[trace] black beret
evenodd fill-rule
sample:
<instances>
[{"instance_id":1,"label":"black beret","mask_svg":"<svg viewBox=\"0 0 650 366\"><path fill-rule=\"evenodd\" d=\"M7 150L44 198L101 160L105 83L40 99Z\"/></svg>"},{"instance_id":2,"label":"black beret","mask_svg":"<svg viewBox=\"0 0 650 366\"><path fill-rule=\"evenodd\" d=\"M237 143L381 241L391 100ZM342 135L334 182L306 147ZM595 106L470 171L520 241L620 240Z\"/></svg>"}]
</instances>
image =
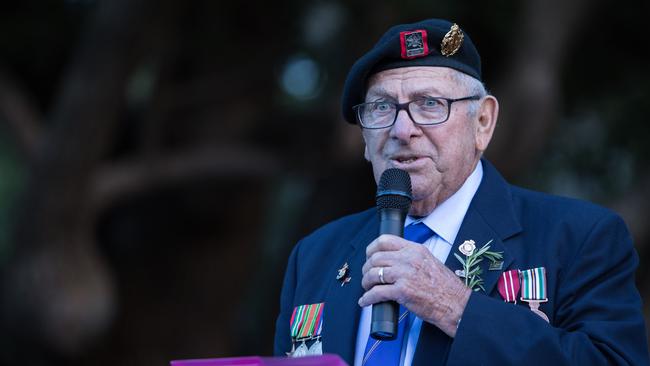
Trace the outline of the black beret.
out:
<instances>
[{"instance_id":1,"label":"black beret","mask_svg":"<svg viewBox=\"0 0 650 366\"><path fill-rule=\"evenodd\" d=\"M415 23L398 25L390 28L379 40L370 51L357 60L348 73L342 96L342 111L344 119L350 123L356 123L356 117L352 107L364 101L365 86L367 78L377 72L390 69L413 66L439 66L453 68L481 81L481 68L480 57L477 50L468 35L463 32L457 25L445 20L437 19L430 19Z\"/></svg>"}]
</instances>

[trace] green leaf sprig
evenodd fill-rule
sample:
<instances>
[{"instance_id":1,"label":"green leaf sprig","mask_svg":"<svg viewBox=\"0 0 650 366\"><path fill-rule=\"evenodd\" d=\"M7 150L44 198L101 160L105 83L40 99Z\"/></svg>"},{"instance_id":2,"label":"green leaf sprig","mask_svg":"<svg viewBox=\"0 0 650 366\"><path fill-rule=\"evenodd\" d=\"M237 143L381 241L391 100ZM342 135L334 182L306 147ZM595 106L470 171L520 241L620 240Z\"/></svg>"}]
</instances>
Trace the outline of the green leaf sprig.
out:
<instances>
[{"instance_id":1,"label":"green leaf sprig","mask_svg":"<svg viewBox=\"0 0 650 366\"><path fill-rule=\"evenodd\" d=\"M482 290L485 291L483 284L483 279L481 278L482 270L478 264L482 262L485 257L493 263L494 263L502 259L502 252L494 252L489 250L490 246L489 245L493 240L488 241L487 243L478 250L476 250L475 242L472 240L468 240L459 246L461 253L465 255L465 259L461 257L458 253L454 253L454 255L463 267L463 276L465 281L465 285L474 291Z\"/></svg>"}]
</instances>

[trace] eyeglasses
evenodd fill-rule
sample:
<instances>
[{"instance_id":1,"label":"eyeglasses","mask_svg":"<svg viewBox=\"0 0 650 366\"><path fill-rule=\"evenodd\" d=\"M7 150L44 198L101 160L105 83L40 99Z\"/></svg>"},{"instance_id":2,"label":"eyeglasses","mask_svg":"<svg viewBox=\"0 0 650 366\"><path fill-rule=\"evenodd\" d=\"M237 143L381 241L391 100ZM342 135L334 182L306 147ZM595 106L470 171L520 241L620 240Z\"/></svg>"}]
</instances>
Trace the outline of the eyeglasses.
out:
<instances>
[{"instance_id":1,"label":"eyeglasses","mask_svg":"<svg viewBox=\"0 0 650 366\"><path fill-rule=\"evenodd\" d=\"M442 123L448 120L450 113L452 103L460 101L471 100L478 100L482 97L478 95L475 95L466 97L453 99L441 97L421 97L402 104L384 101L363 103L353 106L360 124L363 128L370 129L378 129L390 127L395 123L398 113L402 110L406 110L409 116L413 122L419 125L434 125Z\"/></svg>"}]
</instances>

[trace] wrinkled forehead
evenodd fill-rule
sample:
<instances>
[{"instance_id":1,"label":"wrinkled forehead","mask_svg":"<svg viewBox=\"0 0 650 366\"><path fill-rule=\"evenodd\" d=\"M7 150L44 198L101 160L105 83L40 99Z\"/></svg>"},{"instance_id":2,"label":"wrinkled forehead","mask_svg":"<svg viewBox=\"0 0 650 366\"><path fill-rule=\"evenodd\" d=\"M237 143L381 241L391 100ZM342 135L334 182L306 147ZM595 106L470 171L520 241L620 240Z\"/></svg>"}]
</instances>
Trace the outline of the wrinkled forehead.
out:
<instances>
[{"instance_id":1,"label":"wrinkled forehead","mask_svg":"<svg viewBox=\"0 0 650 366\"><path fill-rule=\"evenodd\" d=\"M444 67L419 66L383 70L370 76L367 81L365 97L367 98L375 96L401 97L407 97L415 95L448 96L453 95L455 91L463 88L459 81L460 76L460 72L450 68Z\"/></svg>"}]
</instances>

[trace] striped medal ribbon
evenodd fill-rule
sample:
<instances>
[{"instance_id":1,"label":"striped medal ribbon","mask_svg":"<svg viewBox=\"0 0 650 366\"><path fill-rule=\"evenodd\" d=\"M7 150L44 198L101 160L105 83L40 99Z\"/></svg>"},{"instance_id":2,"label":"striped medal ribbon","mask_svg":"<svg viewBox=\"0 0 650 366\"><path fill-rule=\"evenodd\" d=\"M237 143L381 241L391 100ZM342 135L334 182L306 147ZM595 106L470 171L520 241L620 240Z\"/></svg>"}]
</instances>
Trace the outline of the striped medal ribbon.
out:
<instances>
[{"instance_id":1,"label":"striped medal ribbon","mask_svg":"<svg viewBox=\"0 0 650 366\"><path fill-rule=\"evenodd\" d=\"M518 269L512 269L514 270L504 271L499 279L497 287L500 294L505 302L511 302L516 304L518 295L520 290L520 273Z\"/></svg>"},{"instance_id":2,"label":"striped medal ribbon","mask_svg":"<svg viewBox=\"0 0 650 366\"><path fill-rule=\"evenodd\" d=\"M301 305L294 308L290 322L290 333L292 340L292 350L287 355L293 357L300 357L310 355L322 354L322 348L320 340L320 336L322 329L322 319L324 303L317 303L315 304ZM307 347L306 341L317 339L311 347ZM296 343L300 344L296 349Z\"/></svg>"},{"instance_id":3,"label":"striped medal ribbon","mask_svg":"<svg viewBox=\"0 0 650 366\"><path fill-rule=\"evenodd\" d=\"M538 267L529 270L521 271L521 291L522 295L521 300L523 301L528 302L531 311L538 315L547 322L549 322L549 318L539 309L540 303L547 302L546 271L544 267Z\"/></svg>"}]
</instances>

